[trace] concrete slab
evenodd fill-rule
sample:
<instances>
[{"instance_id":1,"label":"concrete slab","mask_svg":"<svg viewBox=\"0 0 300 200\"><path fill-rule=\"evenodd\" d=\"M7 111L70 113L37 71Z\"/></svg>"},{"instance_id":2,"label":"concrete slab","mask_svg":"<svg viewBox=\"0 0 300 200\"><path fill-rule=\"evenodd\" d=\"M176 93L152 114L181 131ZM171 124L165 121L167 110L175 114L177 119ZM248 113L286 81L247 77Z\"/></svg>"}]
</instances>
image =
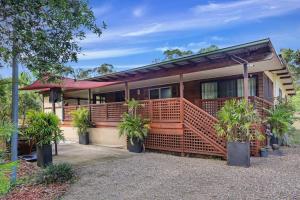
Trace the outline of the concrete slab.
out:
<instances>
[{"instance_id":1,"label":"concrete slab","mask_svg":"<svg viewBox=\"0 0 300 200\"><path fill-rule=\"evenodd\" d=\"M65 162L69 163L76 167L83 167L87 165L92 165L99 162L104 161L121 159L128 158L134 156L134 154L130 153L126 150L125 149L113 148L95 145L82 145L75 143L68 143L66 144L59 144L58 147L58 154L57 156L53 156L54 163L58 163Z\"/></svg>"}]
</instances>

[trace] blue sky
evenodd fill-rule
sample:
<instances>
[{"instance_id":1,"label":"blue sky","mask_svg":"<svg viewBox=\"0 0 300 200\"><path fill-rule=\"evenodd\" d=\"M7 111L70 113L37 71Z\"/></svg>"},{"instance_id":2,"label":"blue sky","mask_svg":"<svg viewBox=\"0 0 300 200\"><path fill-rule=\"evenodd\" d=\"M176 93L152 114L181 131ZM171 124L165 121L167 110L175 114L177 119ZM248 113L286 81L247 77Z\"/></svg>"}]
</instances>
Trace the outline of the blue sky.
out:
<instances>
[{"instance_id":1,"label":"blue sky","mask_svg":"<svg viewBox=\"0 0 300 200\"><path fill-rule=\"evenodd\" d=\"M95 67L105 63L113 64L117 71L123 70L152 63L154 59L163 57L162 52L166 49L179 48L185 50L189 49L195 51L213 44L224 47L269 37L272 41L277 51L281 48L289 48L296 49L300 48L300 0L251 0L235 1L191 0L187 1L177 0L110 0L104 1L90 0L90 4L95 13L97 20L100 25L103 20L108 24L108 28L104 31L102 36L99 38L92 34L88 33L86 40L79 42L83 48L83 54L79 56L79 63L70 63L71 66L84 68ZM10 69L6 69L0 68L0 73L6 76L10 74ZM23 66L21 70L26 70Z\"/></svg>"}]
</instances>

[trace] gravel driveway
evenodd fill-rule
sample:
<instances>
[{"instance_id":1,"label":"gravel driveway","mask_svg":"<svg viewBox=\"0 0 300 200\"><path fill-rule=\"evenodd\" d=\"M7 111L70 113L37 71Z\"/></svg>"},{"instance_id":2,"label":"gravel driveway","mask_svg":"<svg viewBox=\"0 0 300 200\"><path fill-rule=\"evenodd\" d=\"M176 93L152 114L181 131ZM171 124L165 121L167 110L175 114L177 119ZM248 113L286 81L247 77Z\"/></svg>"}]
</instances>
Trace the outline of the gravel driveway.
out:
<instances>
[{"instance_id":1,"label":"gravel driveway","mask_svg":"<svg viewBox=\"0 0 300 200\"><path fill-rule=\"evenodd\" d=\"M243 199L300 199L300 147L284 149L285 156L271 156L267 158L252 158L251 162L252 166L248 168L231 167L227 166L225 161L208 159L181 157L156 153L151 153L139 154L128 158L103 161L78 169L80 178L71 188L63 198L72 200L77 199L91 200L94 199L135 199L139 200L150 199Z\"/></svg>"}]
</instances>

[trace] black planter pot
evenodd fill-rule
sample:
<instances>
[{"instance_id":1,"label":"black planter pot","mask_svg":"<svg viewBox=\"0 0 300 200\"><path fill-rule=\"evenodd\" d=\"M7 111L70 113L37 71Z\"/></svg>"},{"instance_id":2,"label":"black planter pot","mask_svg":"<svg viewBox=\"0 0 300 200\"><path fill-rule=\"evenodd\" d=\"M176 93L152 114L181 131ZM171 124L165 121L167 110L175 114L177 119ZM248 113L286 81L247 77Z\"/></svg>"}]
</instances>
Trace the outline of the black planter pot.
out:
<instances>
[{"instance_id":1,"label":"black planter pot","mask_svg":"<svg viewBox=\"0 0 300 200\"><path fill-rule=\"evenodd\" d=\"M133 139L133 144L131 144L130 140L128 140L127 147L128 151L130 152L139 153L143 152L143 142L141 140L137 139Z\"/></svg>"},{"instance_id":2,"label":"black planter pot","mask_svg":"<svg viewBox=\"0 0 300 200\"><path fill-rule=\"evenodd\" d=\"M83 134L79 134L79 144L88 145L89 143L89 134L87 133Z\"/></svg>"},{"instance_id":3,"label":"black planter pot","mask_svg":"<svg viewBox=\"0 0 300 200\"><path fill-rule=\"evenodd\" d=\"M268 157L268 149L261 149L260 152L260 156L263 157Z\"/></svg>"},{"instance_id":4,"label":"black planter pot","mask_svg":"<svg viewBox=\"0 0 300 200\"><path fill-rule=\"evenodd\" d=\"M250 165L250 143L248 142L227 142L227 164L231 166L238 166L249 167Z\"/></svg>"},{"instance_id":5,"label":"black planter pot","mask_svg":"<svg viewBox=\"0 0 300 200\"><path fill-rule=\"evenodd\" d=\"M37 165L40 167L45 167L50 164L52 164L52 145L50 144L51 145L47 145L37 146Z\"/></svg>"}]
</instances>

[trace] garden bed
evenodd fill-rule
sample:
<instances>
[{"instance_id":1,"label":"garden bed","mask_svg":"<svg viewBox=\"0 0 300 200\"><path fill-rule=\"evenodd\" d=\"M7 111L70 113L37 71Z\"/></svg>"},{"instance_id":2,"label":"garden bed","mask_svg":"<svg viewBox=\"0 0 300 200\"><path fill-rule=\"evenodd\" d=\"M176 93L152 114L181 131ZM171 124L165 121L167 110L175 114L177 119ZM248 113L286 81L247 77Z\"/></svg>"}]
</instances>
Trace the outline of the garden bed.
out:
<instances>
[{"instance_id":1,"label":"garden bed","mask_svg":"<svg viewBox=\"0 0 300 200\"><path fill-rule=\"evenodd\" d=\"M17 184L9 193L2 197L0 197L0 200L11 200L24 199L24 200L28 199L32 200L51 199L56 199L63 195L67 190L69 186L69 183L56 183L45 185L47 184L37 184L34 182L34 178L40 170L41 169L36 166L36 163L31 163L21 160L18 168L17 177L18 177Z\"/></svg>"}]
</instances>

